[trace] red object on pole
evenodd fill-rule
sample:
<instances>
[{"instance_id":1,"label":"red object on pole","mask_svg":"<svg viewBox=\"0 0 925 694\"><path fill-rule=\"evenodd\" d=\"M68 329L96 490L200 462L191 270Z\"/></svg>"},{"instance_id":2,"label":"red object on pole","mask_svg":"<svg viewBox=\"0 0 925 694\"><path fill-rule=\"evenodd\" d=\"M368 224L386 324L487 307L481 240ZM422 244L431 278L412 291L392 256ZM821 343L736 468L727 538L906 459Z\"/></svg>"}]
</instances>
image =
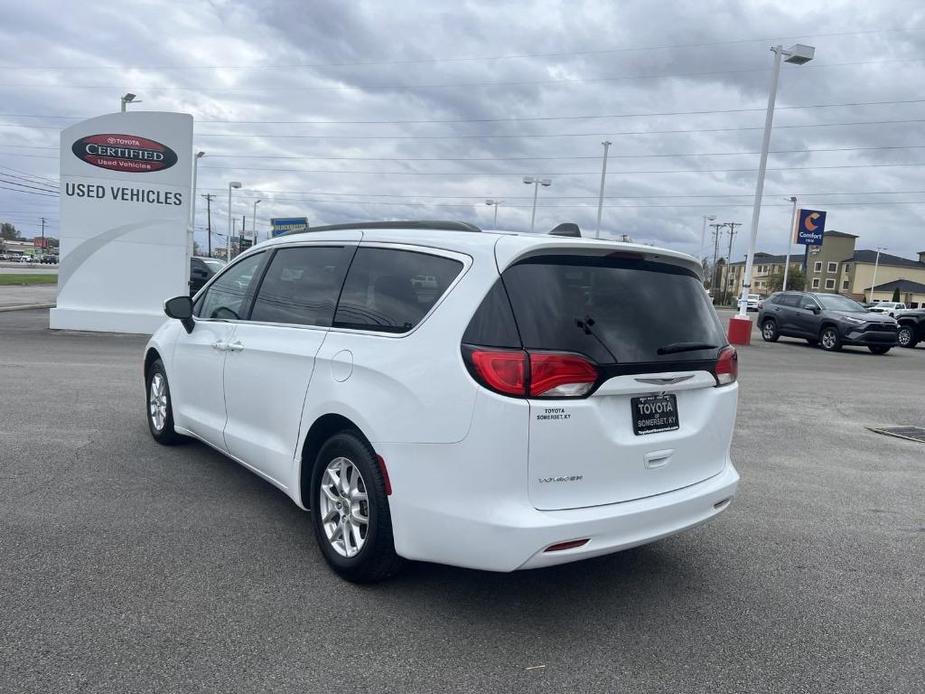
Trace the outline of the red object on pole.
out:
<instances>
[{"instance_id":1,"label":"red object on pole","mask_svg":"<svg viewBox=\"0 0 925 694\"><path fill-rule=\"evenodd\" d=\"M750 317L735 315L729 320L727 337L731 345L749 345L751 340L752 324Z\"/></svg>"}]
</instances>

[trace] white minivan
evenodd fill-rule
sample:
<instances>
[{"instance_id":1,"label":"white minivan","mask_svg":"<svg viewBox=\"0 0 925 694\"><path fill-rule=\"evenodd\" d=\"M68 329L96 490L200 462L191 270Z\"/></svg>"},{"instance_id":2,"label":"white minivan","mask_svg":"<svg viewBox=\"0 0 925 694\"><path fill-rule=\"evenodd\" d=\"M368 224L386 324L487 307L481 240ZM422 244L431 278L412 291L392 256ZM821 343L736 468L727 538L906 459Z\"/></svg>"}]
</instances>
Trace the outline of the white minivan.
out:
<instances>
[{"instance_id":1,"label":"white minivan","mask_svg":"<svg viewBox=\"0 0 925 694\"><path fill-rule=\"evenodd\" d=\"M739 479L729 455L737 404L737 357L702 286L699 263L688 255L648 246L567 236L484 232L464 223L389 222L326 227L281 236L253 247L224 268L194 298L179 296L165 303L168 319L152 337L143 356L149 429L158 442L171 445L190 437L203 441L280 488L312 516L317 542L330 567L351 581L375 581L394 573L406 558L500 572L541 567L610 553L665 537L709 520L729 506Z\"/></svg>"}]
</instances>

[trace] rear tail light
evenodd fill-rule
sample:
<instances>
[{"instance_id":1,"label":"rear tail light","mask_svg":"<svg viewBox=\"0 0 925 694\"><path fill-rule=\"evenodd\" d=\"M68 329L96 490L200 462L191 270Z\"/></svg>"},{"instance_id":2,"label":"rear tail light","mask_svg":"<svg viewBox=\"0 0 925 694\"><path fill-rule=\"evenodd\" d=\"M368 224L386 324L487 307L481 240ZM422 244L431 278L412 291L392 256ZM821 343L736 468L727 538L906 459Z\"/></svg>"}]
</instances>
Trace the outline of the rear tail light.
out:
<instances>
[{"instance_id":1,"label":"rear tail light","mask_svg":"<svg viewBox=\"0 0 925 694\"><path fill-rule=\"evenodd\" d=\"M599 379L599 372L596 364L581 356L567 353L531 352L520 350L496 350L468 347L463 350L472 375L483 385L501 394L524 397L565 398L582 397L590 392Z\"/></svg>"},{"instance_id":2,"label":"rear tail light","mask_svg":"<svg viewBox=\"0 0 925 694\"><path fill-rule=\"evenodd\" d=\"M500 393L510 395L523 395L526 387L527 369L527 354L521 350L490 351L486 350L473 350L470 355L476 374L484 385Z\"/></svg>"},{"instance_id":3,"label":"rear tail light","mask_svg":"<svg viewBox=\"0 0 925 694\"><path fill-rule=\"evenodd\" d=\"M530 353L530 395L534 397L577 397L587 394L599 378L597 367L585 358L576 355L566 354Z\"/></svg>"},{"instance_id":4,"label":"rear tail light","mask_svg":"<svg viewBox=\"0 0 925 694\"><path fill-rule=\"evenodd\" d=\"M718 387L736 382L738 373L738 359L736 350L730 346L726 346L720 352L715 366L714 373Z\"/></svg>"}]
</instances>

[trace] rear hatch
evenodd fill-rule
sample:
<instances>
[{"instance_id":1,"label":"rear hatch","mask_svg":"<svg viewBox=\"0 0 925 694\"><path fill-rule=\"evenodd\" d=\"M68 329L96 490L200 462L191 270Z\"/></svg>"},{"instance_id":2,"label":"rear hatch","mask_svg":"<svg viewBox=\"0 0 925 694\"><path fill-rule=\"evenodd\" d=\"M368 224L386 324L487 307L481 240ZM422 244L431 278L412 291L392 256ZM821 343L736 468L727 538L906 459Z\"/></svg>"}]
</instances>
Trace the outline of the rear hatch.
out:
<instances>
[{"instance_id":1,"label":"rear hatch","mask_svg":"<svg viewBox=\"0 0 925 694\"><path fill-rule=\"evenodd\" d=\"M528 481L530 500L537 509L548 510L576 508L615 503L656 495L694 484L721 472L728 454L736 411L735 361L721 325L698 276L688 261L646 253L615 252L560 248L517 260L503 271L496 293L505 292L521 348L526 355L526 389L530 406ZM549 362L567 375L556 382L554 372L547 386L571 380L588 384L572 383L549 389L541 384ZM500 302L490 294L492 325L504 320ZM581 362L593 363L589 376ZM718 380L718 371L733 372ZM482 335L490 334L483 320ZM469 339L476 339L470 325Z\"/></svg>"}]
</instances>

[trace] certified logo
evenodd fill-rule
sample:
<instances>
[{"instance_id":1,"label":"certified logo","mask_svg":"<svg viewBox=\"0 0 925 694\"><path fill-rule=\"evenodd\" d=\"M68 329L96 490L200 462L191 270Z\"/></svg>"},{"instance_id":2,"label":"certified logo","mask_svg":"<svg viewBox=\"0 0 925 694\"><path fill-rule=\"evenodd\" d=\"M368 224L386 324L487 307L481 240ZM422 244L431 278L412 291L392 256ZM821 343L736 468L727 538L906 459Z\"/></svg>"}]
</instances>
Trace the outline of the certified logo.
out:
<instances>
[{"instance_id":1,"label":"certified logo","mask_svg":"<svg viewBox=\"0 0 925 694\"><path fill-rule=\"evenodd\" d=\"M81 160L94 166L115 171L144 173L163 170L172 167L177 161L177 155L171 148L152 140L132 135L116 134L98 134L81 138L72 144L72 152Z\"/></svg>"}]
</instances>

